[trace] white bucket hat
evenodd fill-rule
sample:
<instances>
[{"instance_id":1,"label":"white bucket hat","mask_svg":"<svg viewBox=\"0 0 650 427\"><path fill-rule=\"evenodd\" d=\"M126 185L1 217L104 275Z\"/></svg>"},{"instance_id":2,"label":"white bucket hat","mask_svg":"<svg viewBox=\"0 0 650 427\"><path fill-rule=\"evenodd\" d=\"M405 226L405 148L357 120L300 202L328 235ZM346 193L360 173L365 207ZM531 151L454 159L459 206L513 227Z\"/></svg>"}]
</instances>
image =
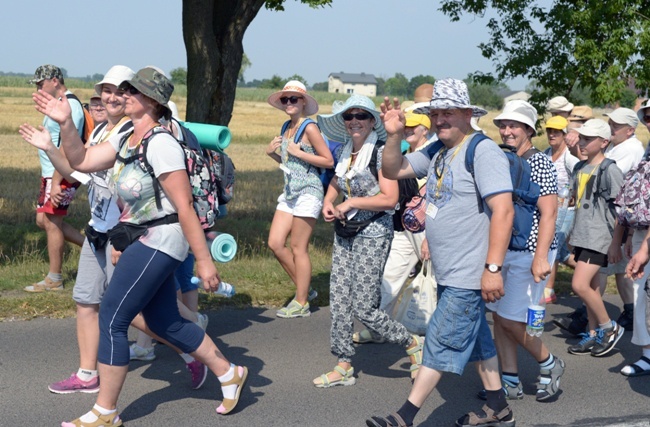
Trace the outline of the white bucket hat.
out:
<instances>
[{"instance_id":1,"label":"white bucket hat","mask_svg":"<svg viewBox=\"0 0 650 427\"><path fill-rule=\"evenodd\" d=\"M127 66L119 65L115 65L108 70L103 79L94 86L96 92L101 94L102 90L102 85L106 83L118 86L123 82L132 80L135 75L135 72Z\"/></svg>"},{"instance_id":2,"label":"white bucket hat","mask_svg":"<svg viewBox=\"0 0 650 427\"><path fill-rule=\"evenodd\" d=\"M532 105L525 101L521 100L511 100L504 107L503 112L493 119L494 124L498 127L501 120L510 120L525 124L534 130L536 129L537 117L537 110Z\"/></svg>"},{"instance_id":3,"label":"white bucket hat","mask_svg":"<svg viewBox=\"0 0 650 427\"><path fill-rule=\"evenodd\" d=\"M574 108L574 104L570 103L565 97L561 96L557 96L549 100L546 105L546 109L551 113L556 112L570 112Z\"/></svg>"},{"instance_id":4,"label":"white bucket hat","mask_svg":"<svg viewBox=\"0 0 650 427\"><path fill-rule=\"evenodd\" d=\"M376 109L375 105L371 99L362 95L352 94L342 105L336 102L333 106L334 113L330 114L317 116L318 124L322 132L331 140L341 142L348 140L349 136L343 119L342 114L347 111L354 108L361 109L371 114L375 120L374 129L377 133L379 140L385 141L387 135L380 117L380 113Z\"/></svg>"},{"instance_id":5,"label":"white bucket hat","mask_svg":"<svg viewBox=\"0 0 650 427\"><path fill-rule=\"evenodd\" d=\"M473 117L480 117L486 115L487 111L477 106L471 105L467 85L462 80L447 78L448 79L437 80L434 84L432 98L428 105L422 105L414 104L413 112L421 114L428 114L430 109L471 109L473 113Z\"/></svg>"},{"instance_id":6,"label":"white bucket hat","mask_svg":"<svg viewBox=\"0 0 650 427\"><path fill-rule=\"evenodd\" d=\"M650 108L650 99L649 99L641 106L637 112L637 116L642 123L646 123L644 121L644 117L646 114L646 110Z\"/></svg>"},{"instance_id":7,"label":"white bucket hat","mask_svg":"<svg viewBox=\"0 0 650 427\"><path fill-rule=\"evenodd\" d=\"M285 107L281 104L280 98L287 95L300 95L305 100L304 115L312 115L317 113L319 108L317 101L312 96L308 95L305 85L301 82L296 80L292 80L287 82L281 91L276 92L270 95L267 100L270 105L283 111Z\"/></svg>"}]
</instances>

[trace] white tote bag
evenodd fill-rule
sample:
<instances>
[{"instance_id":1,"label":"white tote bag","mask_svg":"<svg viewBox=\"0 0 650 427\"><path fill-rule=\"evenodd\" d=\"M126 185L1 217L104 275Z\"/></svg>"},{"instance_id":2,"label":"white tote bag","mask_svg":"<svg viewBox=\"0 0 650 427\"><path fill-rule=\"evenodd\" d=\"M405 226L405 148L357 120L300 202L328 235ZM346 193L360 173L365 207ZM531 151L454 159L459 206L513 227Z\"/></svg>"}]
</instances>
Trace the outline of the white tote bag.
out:
<instances>
[{"instance_id":1,"label":"white tote bag","mask_svg":"<svg viewBox=\"0 0 650 427\"><path fill-rule=\"evenodd\" d=\"M427 260L422 263L422 269L409 286L403 292L396 316L396 320L403 324L409 332L422 336L426 334L428 323L437 305L437 284L431 266L431 261Z\"/></svg>"}]
</instances>

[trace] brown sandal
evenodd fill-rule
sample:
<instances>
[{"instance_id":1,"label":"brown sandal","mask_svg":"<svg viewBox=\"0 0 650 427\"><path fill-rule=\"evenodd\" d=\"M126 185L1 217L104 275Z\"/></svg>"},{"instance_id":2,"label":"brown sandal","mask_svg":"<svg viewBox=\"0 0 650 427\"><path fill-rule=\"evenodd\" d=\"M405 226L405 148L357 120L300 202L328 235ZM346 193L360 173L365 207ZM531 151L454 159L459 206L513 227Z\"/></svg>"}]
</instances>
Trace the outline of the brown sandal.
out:
<instances>
[{"instance_id":1,"label":"brown sandal","mask_svg":"<svg viewBox=\"0 0 650 427\"><path fill-rule=\"evenodd\" d=\"M240 366L236 366L234 372L234 376L232 379L221 384L222 387L237 384L238 386L235 397L236 398L232 399L224 398L220 406L216 410L217 413L224 415L230 413L236 406L240 397L240 395L247 378L248 372L247 368ZM240 369L244 370L242 374L239 373Z\"/></svg>"}]
</instances>

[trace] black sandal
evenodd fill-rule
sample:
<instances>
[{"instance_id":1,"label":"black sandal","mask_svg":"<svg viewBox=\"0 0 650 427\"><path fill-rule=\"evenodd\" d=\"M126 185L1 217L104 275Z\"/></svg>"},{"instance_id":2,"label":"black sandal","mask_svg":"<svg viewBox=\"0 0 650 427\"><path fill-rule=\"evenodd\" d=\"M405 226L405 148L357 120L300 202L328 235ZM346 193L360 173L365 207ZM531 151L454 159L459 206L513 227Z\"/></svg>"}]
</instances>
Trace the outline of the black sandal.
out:
<instances>
[{"instance_id":1,"label":"black sandal","mask_svg":"<svg viewBox=\"0 0 650 427\"><path fill-rule=\"evenodd\" d=\"M634 364L626 365L632 368L633 372L629 374L626 374L621 371L621 374L628 377L635 377L647 375L650 375L650 369L643 369L638 365L636 363L632 363ZM636 362L641 361L643 361L649 365L650 365L650 359L644 356L643 356Z\"/></svg>"},{"instance_id":2,"label":"black sandal","mask_svg":"<svg viewBox=\"0 0 650 427\"><path fill-rule=\"evenodd\" d=\"M395 412L385 417L380 417L374 416L366 420L366 425L369 427L412 427L414 424L406 424L400 415ZM389 418L390 417L398 424L394 424Z\"/></svg>"}]
</instances>

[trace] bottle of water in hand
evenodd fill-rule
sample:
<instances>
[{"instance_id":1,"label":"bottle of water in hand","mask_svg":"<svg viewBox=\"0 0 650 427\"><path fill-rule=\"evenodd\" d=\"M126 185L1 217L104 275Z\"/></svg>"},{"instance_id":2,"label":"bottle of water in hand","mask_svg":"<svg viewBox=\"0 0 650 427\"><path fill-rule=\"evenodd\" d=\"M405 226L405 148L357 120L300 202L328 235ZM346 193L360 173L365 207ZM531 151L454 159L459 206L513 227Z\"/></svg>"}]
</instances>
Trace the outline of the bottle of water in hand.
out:
<instances>
[{"instance_id":1,"label":"bottle of water in hand","mask_svg":"<svg viewBox=\"0 0 650 427\"><path fill-rule=\"evenodd\" d=\"M228 283L221 281L218 288L214 293L221 295L227 298L231 298L235 293L234 286ZM196 277L192 277L191 282L193 284L199 284L202 282L200 278Z\"/></svg>"}]
</instances>

